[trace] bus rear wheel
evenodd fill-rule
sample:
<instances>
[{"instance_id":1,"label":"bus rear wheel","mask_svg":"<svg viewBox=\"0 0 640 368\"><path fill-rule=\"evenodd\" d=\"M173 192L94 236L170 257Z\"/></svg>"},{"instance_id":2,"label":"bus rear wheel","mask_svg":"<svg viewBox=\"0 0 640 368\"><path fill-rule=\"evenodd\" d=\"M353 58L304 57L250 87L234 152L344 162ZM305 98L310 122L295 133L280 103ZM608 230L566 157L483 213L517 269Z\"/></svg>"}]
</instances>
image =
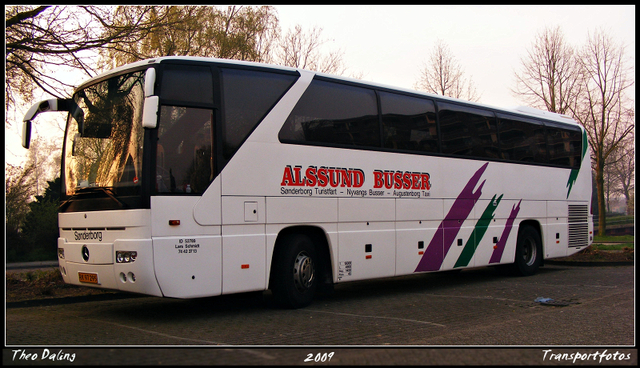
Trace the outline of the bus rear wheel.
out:
<instances>
[{"instance_id":1,"label":"bus rear wheel","mask_svg":"<svg viewBox=\"0 0 640 368\"><path fill-rule=\"evenodd\" d=\"M300 234L289 234L283 238L274 257L272 275L272 292L279 305L288 308L300 308L309 305L312 301L317 287L316 250L314 244L306 235Z\"/></svg>"},{"instance_id":2,"label":"bus rear wheel","mask_svg":"<svg viewBox=\"0 0 640 368\"><path fill-rule=\"evenodd\" d=\"M524 276L529 276L535 274L538 270L542 262L543 253L540 235L536 229L531 226L525 226L519 231L516 249L515 261L513 265L513 270L518 274Z\"/></svg>"}]
</instances>

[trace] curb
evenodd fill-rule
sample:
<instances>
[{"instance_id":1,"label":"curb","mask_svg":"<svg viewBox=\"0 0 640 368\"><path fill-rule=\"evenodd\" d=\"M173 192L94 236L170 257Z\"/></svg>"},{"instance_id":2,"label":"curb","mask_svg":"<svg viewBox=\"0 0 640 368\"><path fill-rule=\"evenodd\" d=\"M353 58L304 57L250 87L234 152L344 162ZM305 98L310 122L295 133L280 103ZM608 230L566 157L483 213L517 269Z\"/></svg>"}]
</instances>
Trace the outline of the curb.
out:
<instances>
[{"instance_id":1,"label":"curb","mask_svg":"<svg viewBox=\"0 0 640 368\"><path fill-rule=\"evenodd\" d=\"M102 301L115 300L141 297L141 295L130 293L114 291L107 291L103 294L96 294L72 296L66 296L50 298L35 299L12 302L6 302L5 305L6 309L15 308L21 308L36 307L69 304L83 302Z\"/></svg>"},{"instance_id":2,"label":"curb","mask_svg":"<svg viewBox=\"0 0 640 368\"><path fill-rule=\"evenodd\" d=\"M574 266L586 267L599 266L625 266L634 265L634 261L622 261L616 262L600 261L602 262L596 261L573 261L551 260L545 260L544 263L547 264L563 265Z\"/></svg>"},{"instance_id":3,"label":"curb","mask_svg":"<svg viewBox=\"0 0 640 368\"><path fill-rule=\"evenodd\" d=\"M24 269L45 268L51 267L54 268L58 268L58 260L54 261L47 261L29 262L7 263L6 266L6 270Z\"/></svg>"}]
</instances>

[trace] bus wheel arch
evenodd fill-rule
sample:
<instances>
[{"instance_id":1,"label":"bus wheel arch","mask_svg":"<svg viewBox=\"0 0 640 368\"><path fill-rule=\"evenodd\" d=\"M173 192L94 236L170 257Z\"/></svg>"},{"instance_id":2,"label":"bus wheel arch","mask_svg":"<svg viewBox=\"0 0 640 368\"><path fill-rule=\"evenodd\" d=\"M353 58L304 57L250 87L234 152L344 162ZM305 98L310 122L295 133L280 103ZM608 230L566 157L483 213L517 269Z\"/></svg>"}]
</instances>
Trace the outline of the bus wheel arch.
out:
<instances>
[{"instance_id":1,"label":"bus wheel arch","mask_svg":"<svg viewBox=\"0 0 640 368\"><path fill-rule=\"evenodd\" d=\"M332 270L327 237L322 229L309 226L285 228L279 233L275 243L271 265L269 283L269 287L272 291L277 302L282 306L290 308L299 308L309 305L318 289L322 291L332 287Z\"/></svg>"}]
</instances>

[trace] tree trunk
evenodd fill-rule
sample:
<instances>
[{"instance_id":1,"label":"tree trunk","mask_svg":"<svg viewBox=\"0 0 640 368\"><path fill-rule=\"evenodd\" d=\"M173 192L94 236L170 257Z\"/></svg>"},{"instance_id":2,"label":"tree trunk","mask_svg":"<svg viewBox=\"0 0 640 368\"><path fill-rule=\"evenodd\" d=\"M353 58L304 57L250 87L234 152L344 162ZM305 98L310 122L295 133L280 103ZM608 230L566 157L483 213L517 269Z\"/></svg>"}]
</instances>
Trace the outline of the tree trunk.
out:
<instances>
[{"instance_id":1,"label":"tree trunk","mask_svg":"<svg viewBox=\"0 0 640 368\"><path fill-rule=\"evenodd\" d=\"M598 161L596 164L596 186L597 190L598 210L599 223L598 224L598 235L602 236L605 235L606 227L606 206L604 194L604 169L603 160L598 159Z\"/></svg>"}]
</instances>

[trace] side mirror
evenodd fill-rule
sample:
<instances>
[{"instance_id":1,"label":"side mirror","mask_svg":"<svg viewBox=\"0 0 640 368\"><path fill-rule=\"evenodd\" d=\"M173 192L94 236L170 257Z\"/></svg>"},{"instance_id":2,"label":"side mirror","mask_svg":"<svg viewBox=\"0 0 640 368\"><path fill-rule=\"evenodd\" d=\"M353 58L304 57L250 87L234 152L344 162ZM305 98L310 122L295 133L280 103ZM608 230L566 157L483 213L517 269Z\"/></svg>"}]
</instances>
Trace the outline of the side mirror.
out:
<instances>
[{"instance_id":1,"label":"side mirror","mask_svg":"<svg viewBox=\"0 0 640 368\"><path fill-rule=\"evenodd\" d=\"M156 70L153 68L149 68L145 73L145 85L144 89L146 98L147 97L152 96L156 93L154 93L154 89L156 78Z\"/></svg>"},{"instance_id":2,"label":"side mirror","mask_svg":"<svg viewBox=\"0 0 640 368\"><path fill-rule=\"evenodd\" d=\"M159 107L159 97L154 95L154 89L156 78L156 70L153 68L149 68L145 73L145 85L144 89L146 98L145 99L143 111L142 122L143 128L150 128L152 129L157 127L157 115Z\"/></svg>"},{"instance_id":3,"label":"side mirror","mask_svg":"<svg viewBox=\"0 0 640 368\"><path fill-rule=\"evenodd\" d=\"M145 99L143 111L142 122L143 128L152 128L150 129L156 128L157 124L159 104L159 96L150 96Z\"/></svg>"},{"instance_id":4,"label":"side mirror","mask_svg":"<svg viewBox=\"0 0 640 368\"><path fill-rule=\"evenodd\" d=\"M31 120L27 120L23 122L22 141L22 146L27 149L29 149L30 144L31 132L31 124L32 126Z\"/></svg>"},{"instance_id":5,"label":"side mirror","mask_svg":"<svg viewBox=\"0 0 640 368\"><path fill-rule=\"evenodd\" d=\"M25 115L23 121L30 121L34 119L39 113L49 111L57 111L58 103L58 99L50 99L46 100L33 104Z\"/></svg>"},{"instance_id":6,"label":"side mirror","mask_svg":"<svg viewBox=\"0 0 640 368\"><path fill-rule=\"evenodd\" d=\"M37 115L43 112L54 111L70 111L75 104L73 100L59 99L48 99L34 104L27 112L23 120L22 146L28 149L30 144L32 121Z\"/></svg>"}]
</instances>

